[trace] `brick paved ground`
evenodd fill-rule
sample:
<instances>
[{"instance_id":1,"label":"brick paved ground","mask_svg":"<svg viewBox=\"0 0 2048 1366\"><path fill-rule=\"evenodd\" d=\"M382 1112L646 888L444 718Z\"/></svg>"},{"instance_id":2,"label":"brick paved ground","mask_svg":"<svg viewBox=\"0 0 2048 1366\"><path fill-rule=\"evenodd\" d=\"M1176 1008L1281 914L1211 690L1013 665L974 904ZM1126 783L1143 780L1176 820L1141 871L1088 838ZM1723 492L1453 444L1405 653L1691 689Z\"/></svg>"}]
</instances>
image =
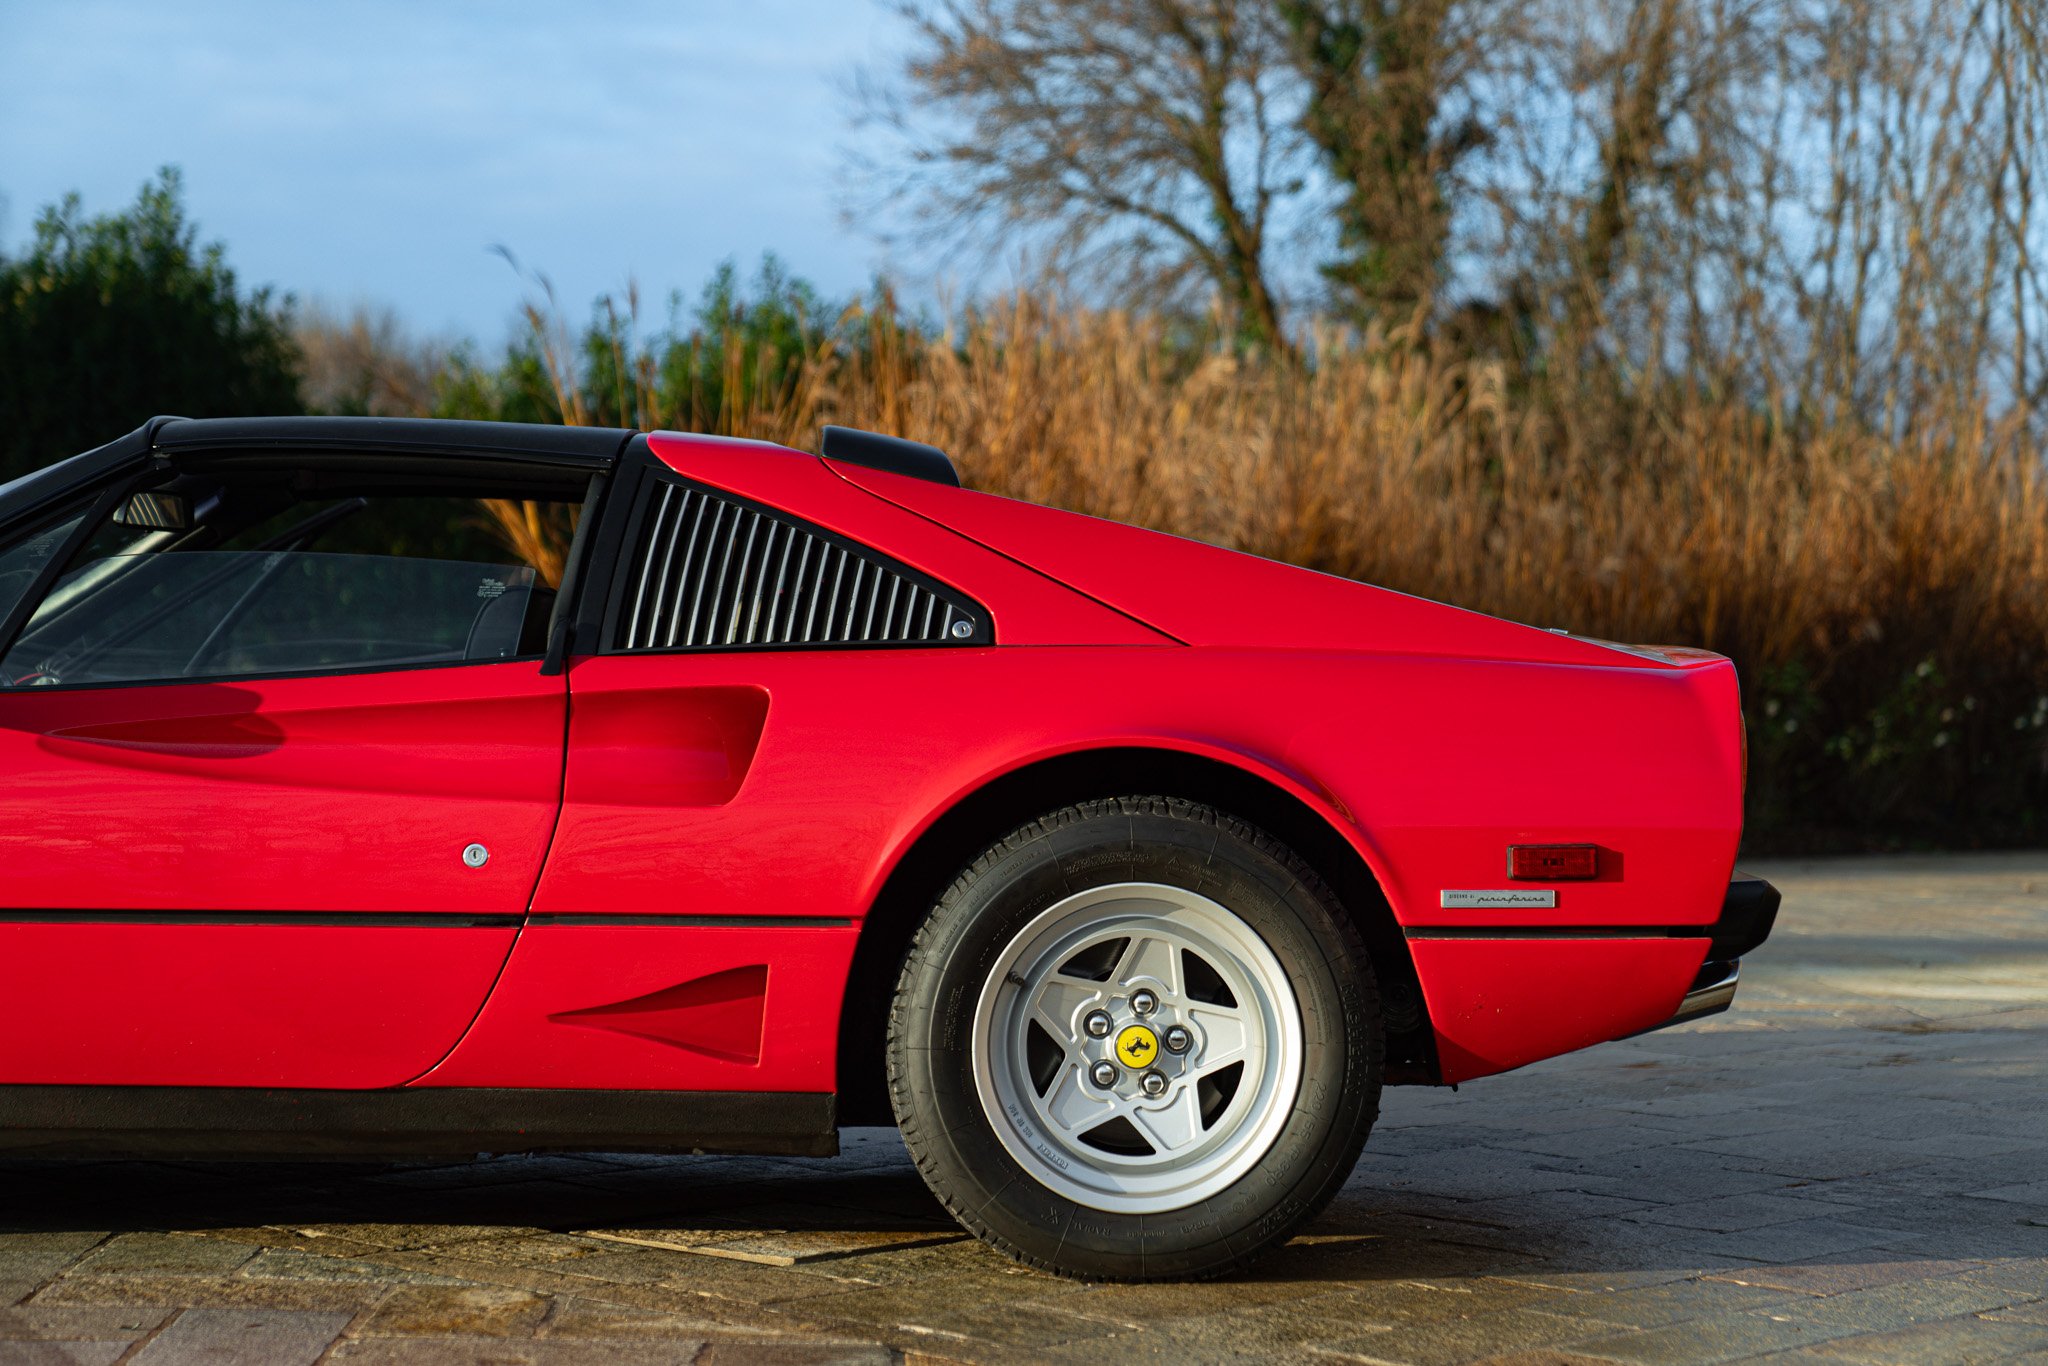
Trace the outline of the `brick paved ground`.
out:
<instances>
[{"instance_id":1,"label":"brick paved ground","mask_svg":"<svg viewBox=\"0 0 2048 1366\"><path fill-rule=\"evenodd\" d=\"M1729 1015L1445 1092L1397 1090L1356 1174L1331 1212L1244 1280L1199 1286L1087 1287L1024 1272L958 1234L923 1191L891 1132L854 1131L837 1161L536 1157L405 1168L0 1163L0 1361L492 1362L879 1361L901 1356L981 1361L1197 1362L1232 1358L1442 1363L1494 1358L1545 1366L1595 1361L2048 1362L2048 855L1774 865L1788 908Z\"/></svg>"}]
</instances>

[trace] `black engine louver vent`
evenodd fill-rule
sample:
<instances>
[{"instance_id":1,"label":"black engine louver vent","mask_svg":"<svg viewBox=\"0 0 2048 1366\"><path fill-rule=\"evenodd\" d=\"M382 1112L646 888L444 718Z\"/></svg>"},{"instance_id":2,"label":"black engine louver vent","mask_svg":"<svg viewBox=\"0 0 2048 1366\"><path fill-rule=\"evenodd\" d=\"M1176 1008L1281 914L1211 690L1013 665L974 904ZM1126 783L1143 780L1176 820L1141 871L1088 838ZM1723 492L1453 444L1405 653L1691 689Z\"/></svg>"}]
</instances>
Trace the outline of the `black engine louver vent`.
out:
<instances>
[{"instance_id":1,"label":"black engine louver vent","mask_svg":"<svg viewBox=\"0 0 2048 1366\"><path fill-rule=\"evenodd\" d=\"M618 625L615 648L626 650L820 646L978 644L991 639L985 616L965 598L860 548L737 500L664 480L657 486L645 517L639 550Z\"/></svg>"}]
</instances>

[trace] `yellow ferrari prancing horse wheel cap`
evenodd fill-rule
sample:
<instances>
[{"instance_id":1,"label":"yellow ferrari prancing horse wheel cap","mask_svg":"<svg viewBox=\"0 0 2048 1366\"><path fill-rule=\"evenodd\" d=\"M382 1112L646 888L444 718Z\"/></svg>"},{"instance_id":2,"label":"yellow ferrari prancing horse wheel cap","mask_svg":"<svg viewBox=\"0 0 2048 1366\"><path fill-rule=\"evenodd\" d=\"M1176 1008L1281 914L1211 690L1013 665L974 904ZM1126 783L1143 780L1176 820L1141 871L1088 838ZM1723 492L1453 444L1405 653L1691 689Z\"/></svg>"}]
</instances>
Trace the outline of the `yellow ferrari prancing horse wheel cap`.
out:
<instances>
[{"instance_id":1,"label":"yellow ferrari prancing horse wheel cap","mask_svg":"<svg viewBox=\"0 0 2048 1366\"><path fill-rule=\"evenodd\" d=\"M1158 1057L1159 1045L1157 1037L1152 1029L1144 1025L1134 1024L1125 1028L1118 1034L1115 1045L1115 1051L1120 1060L1132 1068L1142 1068L1150 1065Z\"/></svg>"}]
</instances>

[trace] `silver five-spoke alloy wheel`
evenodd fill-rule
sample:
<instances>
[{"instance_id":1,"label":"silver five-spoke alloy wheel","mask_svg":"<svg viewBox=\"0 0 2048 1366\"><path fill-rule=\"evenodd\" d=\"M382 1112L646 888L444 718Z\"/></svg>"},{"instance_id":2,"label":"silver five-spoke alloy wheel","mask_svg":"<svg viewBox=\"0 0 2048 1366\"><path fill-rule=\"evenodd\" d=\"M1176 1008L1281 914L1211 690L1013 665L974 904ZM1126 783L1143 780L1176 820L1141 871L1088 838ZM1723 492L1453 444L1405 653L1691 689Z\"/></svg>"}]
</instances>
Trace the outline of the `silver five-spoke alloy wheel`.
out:
<instances>
[{"instance_id":1,"label":"silver five-spoke alloy wheel","mask_svg":"<svg viewBox=\"0 0 2048 1366\"><path fill-rule=\"evenodd\" d=\"M973 1030L973 1075L984 1111L1003 1147L1040 1183L1077 1203L1116 1213L1149 1214L1182 1209L1226 1189L1258 1164L1287 1123L1303 1072L1302 1024L1295 994L1277 958L1250 926L1224 906L1195 892L1163 884L1131 882L1093 888L1062 900L1031 920L1002 952L978 999Z\"/></svg>"}]
</instances>

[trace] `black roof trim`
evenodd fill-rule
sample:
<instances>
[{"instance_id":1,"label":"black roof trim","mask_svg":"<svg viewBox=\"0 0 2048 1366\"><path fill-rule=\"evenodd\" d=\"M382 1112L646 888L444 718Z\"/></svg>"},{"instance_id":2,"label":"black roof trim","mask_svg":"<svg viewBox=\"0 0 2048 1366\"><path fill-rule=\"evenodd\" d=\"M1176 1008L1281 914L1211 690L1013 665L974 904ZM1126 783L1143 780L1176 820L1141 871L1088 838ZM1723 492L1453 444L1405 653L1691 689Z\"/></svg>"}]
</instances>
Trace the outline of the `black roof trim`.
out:
<instances>
[{"instance_id":1,"label":"black roof trim","mask_svg":"<svg viewBox=\"0 0 2048 1366\"><path fill-rule=\"evenodd\" d=\"M434 419L302 416L249 418L161 419L152 425L155 450L263 446L294 448L347 447L506 457L529 461L599 467L611 467L635 432L621 429Z\"/></svg>"},{"instance_id":2,"label":"black roof trim","mask_svg":"<svg viewBox=\"0 0 2048 1366\"><path fill-rule=\"evenodd\" d=\"M949 457L937 447L899 437L828 424L823 430L821 453L823 457L956 487L962 486L959 474Z\"/></svg>"}]
</instances>

